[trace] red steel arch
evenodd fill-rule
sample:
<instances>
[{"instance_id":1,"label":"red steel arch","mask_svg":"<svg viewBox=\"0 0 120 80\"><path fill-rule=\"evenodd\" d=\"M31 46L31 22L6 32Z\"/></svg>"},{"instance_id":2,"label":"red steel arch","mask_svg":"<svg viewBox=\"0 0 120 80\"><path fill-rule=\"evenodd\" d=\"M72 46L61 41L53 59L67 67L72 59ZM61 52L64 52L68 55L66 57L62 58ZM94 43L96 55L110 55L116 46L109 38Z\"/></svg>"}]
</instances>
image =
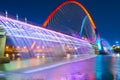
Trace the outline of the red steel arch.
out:
<instances>
[{"instance_id":1,"label":"red steel arch","mask_svg":"<svg viewBox=\"0 0 120 80\"><path fill-rule=\"evenodd\" d=\"M44 29L45 28L51 19L58 10L63 6L69 3L73 3L77 5L81 8L82 8L84 12L85 12L89 19L91 23L93 28L96 29L96 26L90 14L87 10L81 3L76 1L77 0L68 0L64 2L57 7L48 17L43 24Z\"/></svg>"}]
</instances>

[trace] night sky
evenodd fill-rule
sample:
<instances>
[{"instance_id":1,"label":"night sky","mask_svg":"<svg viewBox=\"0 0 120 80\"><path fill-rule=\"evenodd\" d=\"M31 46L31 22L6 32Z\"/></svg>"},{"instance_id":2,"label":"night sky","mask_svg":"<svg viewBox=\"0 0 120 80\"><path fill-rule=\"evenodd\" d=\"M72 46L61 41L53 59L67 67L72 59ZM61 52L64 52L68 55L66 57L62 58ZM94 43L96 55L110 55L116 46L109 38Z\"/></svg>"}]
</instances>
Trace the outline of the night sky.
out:
<instances>
[{"instance_id":1,"label":"night sky","mask_svg":"<svg viewBox=\"0 0 120 80\"><path fill-rule=\"evenodd\" d=\"M106 39L112 44L117 40L118 41L120 41L120 36L119 38L120 32L120 25L119 27L120 21L120 0L77 0L80 2L84 5L92 16L96 24L98 30L101 36L102 37ZM0 14L4 15L5 10L7 10L9 14L10 17L15 17L15 16L17 13L22 21L25 18L23 17L27 17L28 21L32 22L34 24L38 25L42 25L45 20L50 13L61 3L65 1L66 0L0 0Z\"/></svg>"}]
</instances>

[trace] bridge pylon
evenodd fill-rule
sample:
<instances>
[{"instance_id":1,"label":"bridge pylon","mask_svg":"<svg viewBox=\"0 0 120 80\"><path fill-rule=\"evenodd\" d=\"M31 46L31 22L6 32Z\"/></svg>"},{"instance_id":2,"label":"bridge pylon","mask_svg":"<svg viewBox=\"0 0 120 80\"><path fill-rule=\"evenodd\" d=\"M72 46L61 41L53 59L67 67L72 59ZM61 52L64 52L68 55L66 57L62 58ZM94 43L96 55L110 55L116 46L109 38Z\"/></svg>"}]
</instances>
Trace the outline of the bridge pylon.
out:
<instances>
[{"instance_id":1,"label":"bridge pylon","mask_svg":"<svg viewBox=\"0 0 120 80\"><path fill-rule=\"evenodd\" d=\"M4 56L5 49L6 39L6 31L5 33L2 29L2 26L0 26L0 57Z\"/></svg>"}]
</instances>

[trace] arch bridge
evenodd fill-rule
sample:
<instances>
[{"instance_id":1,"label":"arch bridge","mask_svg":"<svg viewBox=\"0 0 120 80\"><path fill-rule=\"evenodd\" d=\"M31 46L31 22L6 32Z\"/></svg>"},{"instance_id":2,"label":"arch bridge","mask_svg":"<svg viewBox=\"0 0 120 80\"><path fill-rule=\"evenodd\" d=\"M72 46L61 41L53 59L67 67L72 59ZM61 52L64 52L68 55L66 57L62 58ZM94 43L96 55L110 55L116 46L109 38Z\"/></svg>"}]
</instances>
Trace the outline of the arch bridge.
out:
<instances>
[{"instance_id":1,"label":"arch bridge","mask_svg":"<svg viewBox=\"0 0 120 80\"><path fill-rule=\"evenodd\" d=\"M12 19L6 17L0 16L0 43L3 43L1 44L0 45L0 56L4 56L13 58L14 59L17 57L25 58L36 57L59 57L59 56L64 57L68 55L76 55L91 54L91 55L95 53L95 51L90 43L96 43L97 39L96 27L94 22L91 16L85 7L80 3L74 0L68 0L59 5L48 17L44 23L43 26L44 28L40 27L42 26L38 26L32 25L27 23Z\"/></svg>"}]
</instances>

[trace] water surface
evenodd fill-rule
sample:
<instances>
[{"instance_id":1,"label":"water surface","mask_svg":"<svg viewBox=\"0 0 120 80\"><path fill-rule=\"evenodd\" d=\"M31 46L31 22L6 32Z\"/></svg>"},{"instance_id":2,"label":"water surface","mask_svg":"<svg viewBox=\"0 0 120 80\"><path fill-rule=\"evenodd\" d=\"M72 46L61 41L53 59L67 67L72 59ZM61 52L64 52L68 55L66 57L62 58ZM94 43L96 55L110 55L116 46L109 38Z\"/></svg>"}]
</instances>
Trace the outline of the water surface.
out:
<instances>
[{"instance_id":1,"label":"water surface","mask_svg":"<svg viewBox=\"0 0 120 80\"><path fill-rule=\"evenodd\" d=\"M49 69L43 70L44 71L39 71L31 73L16 72L12 73L11 72L3 73L1 71L0 77L1 75L1 79L0 80L120 80L120 67L119 65L120 61L120 57L118 56L98 55L100 56L98 56L94 58L89 59L82 61L71 63L59 66Z\"/></svg>"}]
</instances>

